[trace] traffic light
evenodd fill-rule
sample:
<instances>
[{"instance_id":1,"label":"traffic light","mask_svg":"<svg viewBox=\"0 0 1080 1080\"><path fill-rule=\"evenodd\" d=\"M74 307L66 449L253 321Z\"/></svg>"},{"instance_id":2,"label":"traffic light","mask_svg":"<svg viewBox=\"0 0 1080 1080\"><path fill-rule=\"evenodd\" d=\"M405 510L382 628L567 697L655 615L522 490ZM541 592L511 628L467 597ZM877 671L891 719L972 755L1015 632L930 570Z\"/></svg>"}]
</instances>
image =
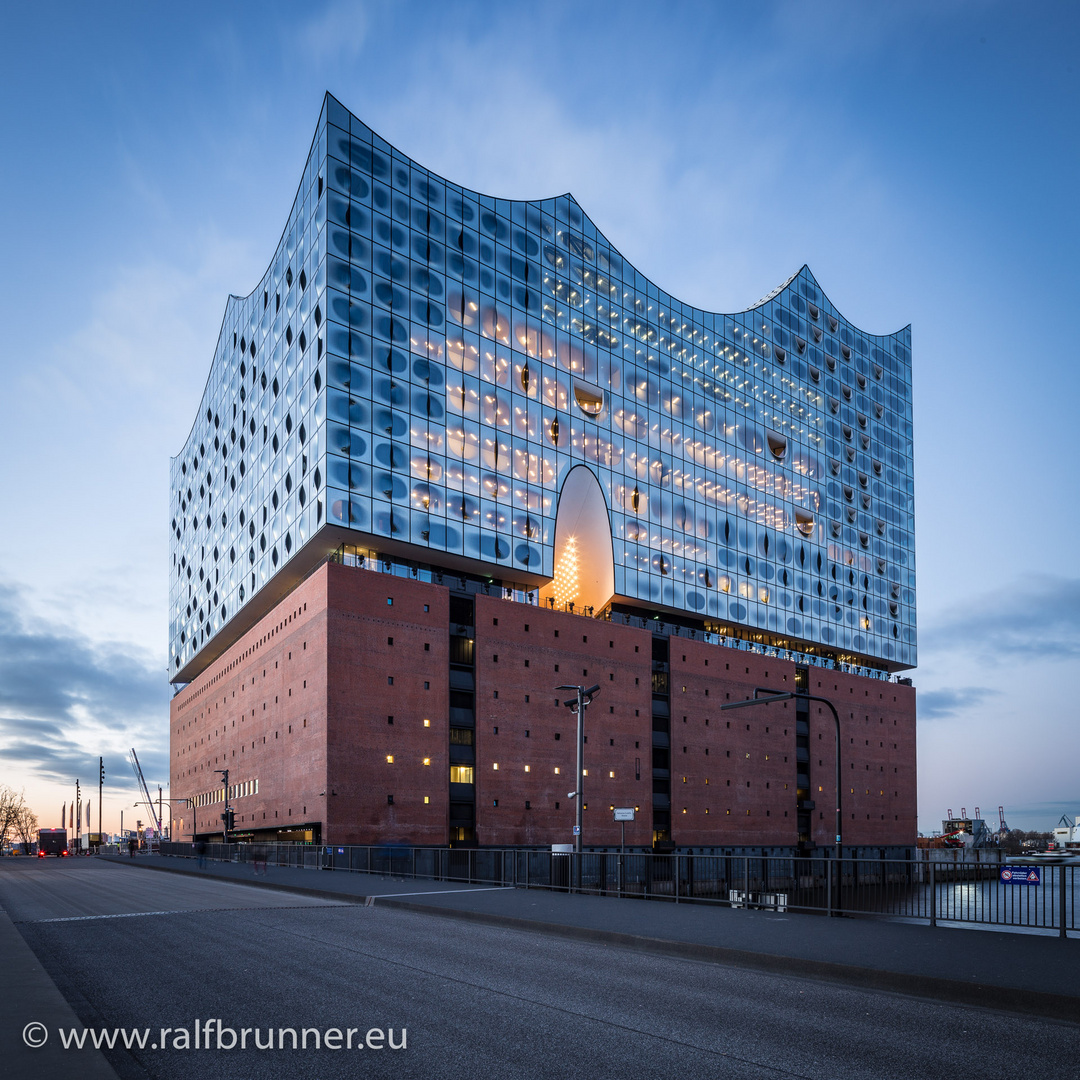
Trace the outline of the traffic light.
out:
<instances>
[{"instance_id":1,"label":"traffic light","mask_svg":"<svg viewBox=\"0 0 1080 1080\"><path fill-rule=\"evenodd\" d=\"M226 833L234 830L234 812L232 808L227 808L221 815L221 819L223 822Z\"/></svg>"}]
</instances>

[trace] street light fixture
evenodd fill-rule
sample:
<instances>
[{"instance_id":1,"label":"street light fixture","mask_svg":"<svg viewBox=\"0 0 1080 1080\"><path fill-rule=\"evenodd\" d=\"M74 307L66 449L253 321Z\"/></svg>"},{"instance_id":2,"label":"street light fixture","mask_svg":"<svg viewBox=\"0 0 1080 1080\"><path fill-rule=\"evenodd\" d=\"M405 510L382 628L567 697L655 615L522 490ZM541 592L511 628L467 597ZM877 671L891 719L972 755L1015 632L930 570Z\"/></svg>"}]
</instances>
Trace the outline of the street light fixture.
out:
<instances>
[{"instance_id":1,"label":"street light fixture","mask_svg":"<svg viewBox=\"0 0 1080 1080\"><path fill-rule=\"evenodd\" d=\"M582 821L583 801L582 797L583 777L583 747L584 739L583 726L584 710L601 690L599 684L586 688L579 685L559 685L556 690L575 690L575 697L566 700L562 703L577 714L577 724L576 787L574 793L568 793L568 798L576 799L576 821L575 852L580 856L582 849Z\"/></svg>"},{"instance_id":2,"label":"street light fixture","mask_svg":"<svg viewBox=\"0 0 1080 1080\"><path fill-rule=\"evenodd\" d=\"M842 799L841 784L842 780L840 723L837 711L829 699L803 692L778 692L769 688L755 687L753 698L721 705L721 711L725 711L792 699L818 702L828 706L833 716L835 725L835 782L836 802L835 825L836 857L838 869L842 866ZM842 871L838 871L837 887L834 896L834 905L838 915L840 903L839 893L842 880ZM834 913L830 909L830 916Z\"/></svg>"}]
</instances>

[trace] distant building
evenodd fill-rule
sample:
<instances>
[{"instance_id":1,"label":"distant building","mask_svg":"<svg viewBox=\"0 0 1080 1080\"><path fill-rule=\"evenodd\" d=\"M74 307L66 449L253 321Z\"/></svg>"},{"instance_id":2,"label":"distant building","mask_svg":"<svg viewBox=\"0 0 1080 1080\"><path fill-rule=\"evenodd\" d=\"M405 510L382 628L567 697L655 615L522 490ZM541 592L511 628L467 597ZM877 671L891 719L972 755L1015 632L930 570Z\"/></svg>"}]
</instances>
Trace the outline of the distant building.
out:
<instances>
[{"instance_id":1,"label":"distant building","mask_svg":"<svg viewBox=\"0 0 1080 1080\"><path fill-rule=\"evenodd\" d=\"M585 844L617 843L611 806L640 807L626 842L642 846L807 850L832 843L834 737L831 715L799 701L721 715L720 704L752 695L755 686L811 690L835 701L843 728L845 845L880 848L915 844L915 691L895 678L916 662L909 328L881 337L858 331L831 304L806 268L749 310L730 316L681 305L628 265L569 196L532 202L493 199L450 184L402 156L327 96L294 207L269 270L249 297L230 299L196 423L171 469L170 643L172 794L192 801L178 816L176 837L221 833L220 769L227 768L239 835L326 842L541 845L570 839L575 728L556 685L599 682L602 691L587 714Z\"/></svg>"}]
</instances>

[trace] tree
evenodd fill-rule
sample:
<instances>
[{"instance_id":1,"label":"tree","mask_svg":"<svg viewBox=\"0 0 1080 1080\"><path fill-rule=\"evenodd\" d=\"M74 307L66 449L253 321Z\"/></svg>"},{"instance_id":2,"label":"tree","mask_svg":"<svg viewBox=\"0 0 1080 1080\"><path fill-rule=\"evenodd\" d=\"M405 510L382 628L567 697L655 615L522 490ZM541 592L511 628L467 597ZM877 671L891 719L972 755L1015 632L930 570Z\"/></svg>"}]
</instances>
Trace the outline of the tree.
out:
<instances>
[{"instance_id":1,"label":"tree","mask_svg":"<svg viewBox=\"0 0 1080 1080\"><path fill-rule=\"evenodd\" d=\"M38 820L36 815L20 795L20 805L14 825L15 834L23 844L24 854L29 855L32 843L36 839L38 827Z\"/></svg>"},{"instance_id":2,"label":"tree","mask_svg":"<svg viewBox=\"0 0 1080 1080\"><path fill-rule=\"evenodd\" d=\"M17 793L7 785L0 785L0 848L6 847L10 837L14 832L20 809L26 803L21 793Z\"/></svg>"}]
</instances>

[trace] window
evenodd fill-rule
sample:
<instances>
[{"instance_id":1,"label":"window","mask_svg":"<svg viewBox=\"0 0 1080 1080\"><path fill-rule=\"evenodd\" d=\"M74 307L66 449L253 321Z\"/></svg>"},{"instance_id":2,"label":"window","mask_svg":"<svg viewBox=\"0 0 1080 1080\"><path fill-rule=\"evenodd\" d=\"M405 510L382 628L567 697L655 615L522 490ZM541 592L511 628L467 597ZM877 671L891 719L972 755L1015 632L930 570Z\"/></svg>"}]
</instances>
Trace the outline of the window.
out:
<instances>
[{"instance_id":1,"label":"window","mask_svg":"<svg viewBox=\"0 0 1080 1080\"><path fill-rule=\"evenodd\" d=\"M463 765L451 765L450 774L451 783L473 784L474 780L474 770L473 766ZM495 768L498 767L496 763Z\"/></svg>"},{"instance_id":2,"label":"window","mask_svg":"<svg viewBox=\"0 0 1080 1080\"><path fill-rule=\"evenodd\" d=\"M392 765L394 761L394 757L391 753L386 756L386 762Z\"/></svg>"}]
</instances>

